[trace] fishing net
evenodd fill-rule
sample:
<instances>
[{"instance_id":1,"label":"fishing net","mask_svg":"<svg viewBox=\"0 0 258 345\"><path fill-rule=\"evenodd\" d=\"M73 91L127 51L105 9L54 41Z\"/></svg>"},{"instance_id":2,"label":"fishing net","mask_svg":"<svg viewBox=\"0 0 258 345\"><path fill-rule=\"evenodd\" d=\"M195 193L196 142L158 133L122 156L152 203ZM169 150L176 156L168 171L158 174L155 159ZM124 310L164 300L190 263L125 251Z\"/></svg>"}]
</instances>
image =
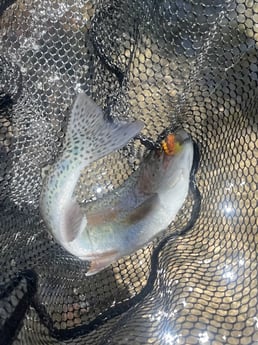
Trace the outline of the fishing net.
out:
<instances>
[{"instance_id":1,"label":"fishing net","mask_svg":"<svg viewBox=\"0 0 258 345\"><path fill-rule=\"evenodd\" d=\"M258 2L251 0L161 0L109 0L97 1L47 0L9 1L1 0L0 115L0 246L1 250L0 295L0 343L5 344L217 344L258 344L257 213L257 147L258 75L257 47L258 37ZM101 106L108 117L123 120L141 119L145 124L141 141L134 139L124 148L96 162L83 172L76 190L77 199L82 205L101 197L121 185L139 165L147 150L143 138L155 143L164 130L180 125L190 134L199 148L200 156L187 200L169 229L147 246L120 260L95 276L87 277L88 263L80 261L61 248L48 233L39 212L39 199L45 166L54 162L61 150L71 107L76 95L83 90Z\"/></svg>"}]
</instances>

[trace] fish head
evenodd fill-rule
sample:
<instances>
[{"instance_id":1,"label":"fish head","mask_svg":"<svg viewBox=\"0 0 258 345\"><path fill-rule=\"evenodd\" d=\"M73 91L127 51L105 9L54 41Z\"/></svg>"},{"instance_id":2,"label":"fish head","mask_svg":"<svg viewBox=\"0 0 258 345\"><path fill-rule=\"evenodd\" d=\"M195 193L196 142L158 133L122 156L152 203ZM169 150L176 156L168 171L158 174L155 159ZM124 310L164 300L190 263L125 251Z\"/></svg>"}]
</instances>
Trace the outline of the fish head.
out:
<instances>
[{"instance_id":1,"label":"fish head","mask_svg":"<svg viewBox=\"0 0 258 345\"><path fill-rule=\"evenodd\" d=\"M153 150L147 155L140 168L140 174L137 183L137 188L140 194L150 194L157 192L160 187L164 186L164 188L168 187L175 182L183 171L187 171L188 172L192 165L192 157L193 153L191 137L184 130L180 129L172 133L168 134L166 138L161 143L161 148Z\"/></svg>"},{"instance_id":2,"label":"fish head","mask_svg":"<svg viewBox=\"0 0 258 345\"><path fill-rule=\"evenodd\" d=\"M162 189L162 187L169 188L176 184L180 178L189 178L189 173L191 170L193 159L193 143L191 138L189 134L182 129L180 129L172 133L171 132L161 144L162 148L160 164L161 164L160 173L160 179L162 180L160 185Z\"/></svg>"}]
</instances>

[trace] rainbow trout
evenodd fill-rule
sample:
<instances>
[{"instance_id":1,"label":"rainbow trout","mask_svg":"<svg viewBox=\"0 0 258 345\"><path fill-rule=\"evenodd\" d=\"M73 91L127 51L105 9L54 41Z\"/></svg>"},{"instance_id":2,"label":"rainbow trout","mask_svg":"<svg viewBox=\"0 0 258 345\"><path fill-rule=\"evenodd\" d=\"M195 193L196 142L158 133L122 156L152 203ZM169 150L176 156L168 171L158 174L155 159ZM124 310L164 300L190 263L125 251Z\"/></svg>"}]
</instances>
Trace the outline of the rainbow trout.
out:
<instances>
[{"instance_id":1,"label":"rainbow trout","mask_svg":"<svg viewBox=\"0 0 258 345\"><path fill-rule=\"evenodd\" d=\"M185 131L179 130L172 134L164 142L161 149L157 149L150 151L138 168L122 186L108 193L102 198L82 206L75 200L74 191L82 170L91 163L112 152L122 147L142 129L143 125L140 121L129 123L111 123L104 119L102 111L89 97L82 93L78 95L73 107L68 126L63 153L51 168L43 183L43 187L40 199L40 208L42 216L50 232L61 245L69 252L79 258L90 262L90 267L87 275L95 274L125 255L129 255L146 244L158 234L169 226L182 206L188 193L190 175L193 159L193 144L191 139ZM173 138L173 147L170 145Z\"/></svg>"}]
</instances>

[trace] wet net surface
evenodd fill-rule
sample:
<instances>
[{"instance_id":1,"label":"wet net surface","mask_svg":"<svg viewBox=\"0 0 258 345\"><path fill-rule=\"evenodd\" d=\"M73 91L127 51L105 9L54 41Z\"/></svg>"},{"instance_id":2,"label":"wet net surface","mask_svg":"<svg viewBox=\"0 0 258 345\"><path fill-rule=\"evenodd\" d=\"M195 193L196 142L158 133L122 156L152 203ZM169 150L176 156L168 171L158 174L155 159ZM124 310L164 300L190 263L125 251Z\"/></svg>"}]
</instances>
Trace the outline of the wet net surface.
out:
<instances>
[{"instance_id":1,"label":"wet net surface","mask_svg":"<svg viewBox=\"0 0 258 345\"><path fill-rule=\"evenodd\" d=\"M257 83L258 1L154 1L20 1L1 1L0 116L0 243L1 253L0 292L0 344L254 344L258 344L257 209ZM140 119L146 124L142 134L155 140L166 129L180 123L192 136L200 148L201 156L196 182L201 195L201 208L193 227L180 236L173 236L188 225L196 203L195 193L191 193L175 221L162 237L128 257L123 258L96 276L86 277L87 264L67 254L48 234L39 213L39 197L42 185L42 167L54 161L61 150L70 108L75 97L83 89L112 117L120 119ZM145 148L136 139L125 148L95 163L83 173L77 187L78 200L83 203L100 197L123 183L138 166Z\"/></svg>"}]
</instances>

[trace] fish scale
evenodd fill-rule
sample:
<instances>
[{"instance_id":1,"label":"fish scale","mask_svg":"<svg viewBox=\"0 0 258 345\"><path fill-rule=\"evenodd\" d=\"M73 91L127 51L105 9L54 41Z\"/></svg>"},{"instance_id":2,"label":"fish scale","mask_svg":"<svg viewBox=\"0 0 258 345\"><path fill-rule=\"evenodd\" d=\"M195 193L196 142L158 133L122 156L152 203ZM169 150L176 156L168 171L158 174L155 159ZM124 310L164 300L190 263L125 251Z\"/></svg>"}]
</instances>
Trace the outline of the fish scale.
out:
<instances>
[{"instance_id":1,"label":"fish scale","mask_svg":"<svg viewBox=\"0 0 258 345\"><path fill-rule=\"evenodd\" d=\"M111 123L105 119L102 110L85 93L77 95L69 120L63 151L58 160L53 165L44 181L40 201L41 214L46 223L49 230L62 247L72 254L81 259L90 261L91 265L87 275L95 274L102 270L116 260L133 252L147 243L170 224L183 204L188 192L189 179L193 158L193 147L192 140L186 132L179 130L169 136L166 145L167 150L161 149L159 145L152 149L137 169L122 186L107 194L102 198L87 204L81 208L74 195L74 191L82 170L93 162L123 146L140 132L143 126L143 122L137 121L130 123ZM179 146L181 150L174 150L173 144ZM168 150L175 153L171 155Z\"/></svg>"}]
</instances>

